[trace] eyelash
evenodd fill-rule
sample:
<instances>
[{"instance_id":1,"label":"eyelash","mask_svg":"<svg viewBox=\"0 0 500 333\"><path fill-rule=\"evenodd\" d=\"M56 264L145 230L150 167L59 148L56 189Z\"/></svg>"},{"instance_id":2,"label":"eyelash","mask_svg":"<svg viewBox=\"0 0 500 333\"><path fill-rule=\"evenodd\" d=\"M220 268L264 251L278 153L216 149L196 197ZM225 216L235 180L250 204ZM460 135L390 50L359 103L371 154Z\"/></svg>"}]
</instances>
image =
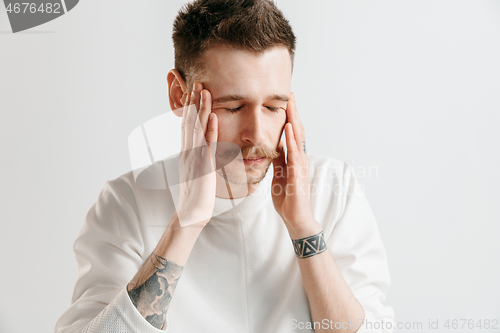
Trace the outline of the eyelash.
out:
<instances>
[{"instance_id":1,"label":"eyelash","mask_svg":"<svg viewBox=\"0 0 500 333\"><path fill-rule=\"evenodd\" d=\"M241 107L231 109L227 108L225 110L230 113L235 113L239 111L243 106L239 106ZM274 107L265 107L268 108L270 111L275 112L279 112L280 108Z\"/></svg>"}]
</instances>

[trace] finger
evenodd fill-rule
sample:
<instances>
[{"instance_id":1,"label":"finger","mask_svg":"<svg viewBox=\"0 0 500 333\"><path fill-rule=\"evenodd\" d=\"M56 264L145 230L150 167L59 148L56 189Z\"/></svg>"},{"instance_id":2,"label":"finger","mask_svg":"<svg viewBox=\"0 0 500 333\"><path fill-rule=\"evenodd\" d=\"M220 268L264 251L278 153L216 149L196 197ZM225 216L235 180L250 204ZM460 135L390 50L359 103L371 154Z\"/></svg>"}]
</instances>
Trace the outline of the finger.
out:
<instances>
[{"instance_id":1,"label":"finger","mask_svg":"<svg viewBox=\"0 0 500 333\"><path fill-rule=\"evenodd\" d=\"M291 92L289 102L289 104L291 108L292 117L293 121L299 126L295 126L297 131L297 133L304 130L303 125L301 121L300 116L297 109L296 103L295 96L293 92Z\"/></svg>"},{"instance_id":2,"label":"finger","mask_svg":"<svg viewBox=\"0 0 500 333\"><path fill-rule=\"evenodd\" d=\"M215 113L211 112L209 116L207 127L206 136L206 143L209 147L212 170L215 170L214 157L216 146L212 148L212 143L217 143L218 139L218 119Z\"/></svg>"},{"instance_id":3,"label":"finger","mask_svg":"<svg viewBox=\"0 0 500 333\"><path fill-rule=\"evenodd\" d=\"M193 89L187 110L185 128L186 129L185 134L186 149L190 149L194 148L193 141L196 122L197 122L199 105L199 94L201 90L201 84L196 81L193 85Z\"/></svg>"},{"instance_id":4,"label":"finger","mask_svg":"<svg viewBox=\"0 0 500 333\"><path fill-rule=\"evenodd\" d=\"M211 109L212 102L211 101L211 95L209 91L205 89L200 91L200 108L198 113L198 117L199 121L196 123L200 125L199 131L195 126L195 145L199 146L206 145L207 137L206 132L207 134L207 128L209 121L209 117L212 110Z\"/></svg>"},{"instance_id":5,"label":"finger","mask_svg":"<svg viewBox=\"0 0 500 333\"><path fill-rule=\"evenodd\" d=\"M185 151L190 148L187 147L188 143L187 137L188 137L186 133L187 131L187 117L190 106L189 99L190 101L190 95L186 94L185 99L183 102L182 120L181 123L181 152Z\"/></svg>"},{"instance_id":6,"label":"finger","mask_svg":"<svg viewBox=\"0 0 500 333\"><path fill-rule=\"evenodd\" d=\"M203 84L200 82L196 82L196 91L194 104L196 107L197 112L194 120L193 121L193 147L202 147L207 145L205 137L206 123L204 129L201 121L202 121L203 117L207 118L208 114L211 110L211 103L205 103L205 116L202 115L202 110L203 112L202 105L203 101L202 98Z\"/></svg>"},{"instance_id":7,"label":"finger","mask_svg":"<svg viewBox=\"0 0 500 333\"><path fill-rule=\"evenodd\" d=\"M212 112L212 113L208 116L213 118L209 119L208 120L206 134L205 138L207 143L216 142L218 141L218 119L216 114Z\"/></svg>"},{"instance_id":8,"label":"finger","mask_svg":"<svg viewBox=\"0 0 500 333\"><path fill-rule=\"evenodd\" d=\"M305 153L305 134L302 122L301 121L296 107L295 98L293 92L290 95L290 99L287 106L287 112L289 112L289 122L292 123L293 128L293 132L298 149L301 153Z\"/></svg>"},{"instance_id":9,"label":"finger","mask_svg":"<svg viewBox=\"0 0 500 333\"><path fill-rule=\"evenodd\" d=\"M287 174L285 156L284 145L283 141L280 140L277 150L281 152L279 156L276 158L272 160L273 166L274 176L275 182L284 186L286 183Z\"/></svg>"},{"instance_id":10,"label":"finger","mask_svg":"<svg viewBox=\"0 0 500 333\"><path fill-rule=\"evenodd\" d=\"M293 172L297 166L301 165L301 160L302 158L297 146L296 141L294 136L293 127L291 123L287 123L285 126L285 132L287 148L287 158L286 162L287 166L294 167L290 169L290 176L294 176Z\"/></svg>"}]
</instances>

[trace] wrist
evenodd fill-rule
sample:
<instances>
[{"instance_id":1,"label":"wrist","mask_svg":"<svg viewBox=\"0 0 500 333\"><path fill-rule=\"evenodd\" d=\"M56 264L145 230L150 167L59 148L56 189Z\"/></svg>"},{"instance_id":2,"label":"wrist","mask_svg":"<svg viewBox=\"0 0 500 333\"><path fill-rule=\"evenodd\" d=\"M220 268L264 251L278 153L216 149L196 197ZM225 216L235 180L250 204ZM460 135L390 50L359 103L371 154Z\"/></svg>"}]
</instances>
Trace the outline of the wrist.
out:
<instances>
[{"instance_id":1,"label":"wrist","mask_svg":"<svg viewBox=\"0 0 500 333\"><path fill-rule=\"evenodd\" d=\"M292 239L292 242L294 249L295 254L299 259L304 258L309 258L316 255L326 251L327 247L324 237L324 233L322 229L318 233L298 239Z\"/></svg>"},{"instance_id":2,"label":"wrist","mask_svg":"<svg viewBox=\"0 0 500 333\"><path fill-rule=\"evenodd\" d=\"M202 226L196 225L180 226L179 222L175 214L174 214L154 251L158 255L163 257L181 266L185 265L194 246L203 228Z\"/></svg>"},{"instance_id":3,"label":"wrist","mask_svg":"<svg viewBox=\"0 0 500 333\"><path fill-rule=\"evenodd\" d=\"M299 239L317 234L323 230L323 228L319 223L314 220L310 220L312 221L304 222L299 224L293 225L287 225L288 232L290 237L292 240L297 239Z\"/></svg>"},{"instance_id":4,"label":"wrist","mask_svg":"<svg viewBox=\"0 0 500 333\"><path fill-rule=\"evenodd\" d=\"M191 234L195 235L201 233L201 232L206 224L207 224L209 220L207 221L201 221L196 223L192 223L185 225L186 224L182 225L181 224L180 220L177 214L178 213L174 211L174 213L167 227L171 232L181 234Z\"/></svg>"}]
</instances>

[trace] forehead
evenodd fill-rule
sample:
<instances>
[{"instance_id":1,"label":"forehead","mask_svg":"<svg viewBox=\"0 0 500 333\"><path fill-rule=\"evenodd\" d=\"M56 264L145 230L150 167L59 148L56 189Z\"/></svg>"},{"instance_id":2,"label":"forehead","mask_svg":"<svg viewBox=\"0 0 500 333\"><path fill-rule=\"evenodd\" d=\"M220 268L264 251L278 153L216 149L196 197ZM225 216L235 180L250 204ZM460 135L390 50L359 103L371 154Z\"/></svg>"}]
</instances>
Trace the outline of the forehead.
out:
<instances>
[{"instance_id":1,"label":"forehead","mask_svg":"<svg viewBox=\"0 0 500 333\"><path fill-rule=\"evenodd\" d=\"M214 99L225 95L234 94L249 96L256 98L273 94L289 94L291 81L291 62L290 55L286 47L282 46L274 46L258 54L247 50L236 49L221 45L211 47L204 51L201 59L203 63L204 73L202 82L205 88L211 92Z\"/></svg>"}]
</instances>

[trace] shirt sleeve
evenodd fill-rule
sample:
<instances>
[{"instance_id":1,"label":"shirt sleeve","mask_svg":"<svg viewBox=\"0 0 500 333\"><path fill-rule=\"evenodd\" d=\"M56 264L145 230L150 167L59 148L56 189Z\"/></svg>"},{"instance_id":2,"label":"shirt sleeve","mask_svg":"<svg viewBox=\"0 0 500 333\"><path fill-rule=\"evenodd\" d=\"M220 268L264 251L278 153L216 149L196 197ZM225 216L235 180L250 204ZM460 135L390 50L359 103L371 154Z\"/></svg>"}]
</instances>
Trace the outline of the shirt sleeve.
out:
<instances>
[{"instance_id":1,"label":"shirt sleeve","mask_svg":"<svg viewBox=\"0 0 500 333\"><path fill-rule=\"evenodd\" d=\"M127 332L155 333L168 331L168 320L162 331L157 329L144 319L133 304L126 290L126 286L140 268L145 259L139 254L144 247L140 238L140 219L132 190L124 181L113 185L114 181L107 181L97 201L90 209L85 218L83 226L73 246L75 257L78 263L78 274L70 307L58 319L55 329L55 333L83 333L106 332L112 333Z\"/></svg>"},{"instance_id":2,"label":"shirt sleeve","mask_svg":"<svg viewBox=\"0 0 500 333\"><path fill-rule=\"evenodd\" d=\"M345 203L333 228L332 232L329 236L325 235L327 246L330 250L336 263L354 295L364 308L365 314L365 320L357 332L359 333L372 332L389 333L394 331L394 312L392 307L382 304L390 286L390 278L386 254L373 213L368 203L363 190L355 175L354 169L346 162L342 178L343 187L339 197Z\"/></svg>"}]
</instances>

